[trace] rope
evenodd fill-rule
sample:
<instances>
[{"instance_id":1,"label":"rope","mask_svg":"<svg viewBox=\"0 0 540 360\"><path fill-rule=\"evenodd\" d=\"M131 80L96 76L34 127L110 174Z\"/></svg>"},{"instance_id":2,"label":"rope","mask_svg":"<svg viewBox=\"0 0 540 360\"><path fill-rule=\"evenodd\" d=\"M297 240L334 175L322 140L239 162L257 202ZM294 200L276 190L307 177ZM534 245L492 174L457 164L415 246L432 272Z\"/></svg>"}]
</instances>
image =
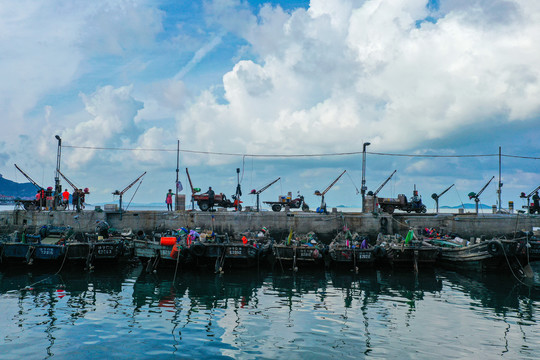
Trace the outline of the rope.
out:
<instances>
[{"instance_id":1,"label":"rope","mask_svg":"<svg viewBox=\"0 0 540 360\"><path fill-rule=\"evenodd\" d=\"M520 280L516 274L514 272L514 270L513 270L509 260L504 246L500 240L496 240L500 243L502 250L503 248L503 253L508 266L511 272L511 273L518 282L524 285L529 287L530 285L527 284ZM516 259L521 268L522 271L523 269L523 268L519 262L520 261Z\"/></svg>"},{"instance_id":2,"label":"rope","mask_svg":"<svg viewBox=\"0 0 540 360\"><path fill-rule=\"evenodd\" d=\"M129 202L126 208L126 212L127 211L131 203L131 201L132 201L144 179L141 179L141 180L138 185Z\"/></svg>"},{"instance_id":3,"label":"rope","mask_svg":"<svg viewBox=\"0 0 540 360\"><path fill-rule=\"evenodd\" d=\"M349 173L348 171L347 174L356 190L356 192L357 196L360 192L356 185L355 184L350 174Z\"/></svg>"},{"instance_id":4,"label":"rope","mask_svg":"<svg viewBox=\"0 0 540 360\"><path fill-rule=\"evenodd\" d=\"M276 254L281 267L282 272L284 272L283 264L282 264L280 255L279 254L279 250L278 250L274 248L273 247L273 251L275 251L275 255Z\"/></svg>"},{"instance_id":5,"label":"rope","mask_svg":"<svg viewBox=\"0 0 540 360\"><path fill-rule=\"evenodd\" d=\"M297 248L296 245L293 245L293 272L296 272L296 258L297 260L296 252Z\"/></svg>"},{"instance_id":6,"label":"rope","mask_svg":"<svg viewBox=\"0 0 540 360\"><path fill-rule=\"evenodd\" d=\"M177 255L175 271L173 279L173 286L175 283L176 277L178 268L180 255L180 251L178 251ZM181 248L180 249L181 251Z\"/></svg>"},{"instance_id":7,"label":"rope","mask_svg":"<svg viewBox=\"0 0 540 360\"><path fill-rule=\"evenodd\" d=\"M37 284L38 284L52 277L53 276L58 275L61 271L64 265L65 261L66 260L69 248L70 247L66 246L66 249L62 263L58 271L52 275L49 276L41 280L27 286L26 287L25 289L31 288Z\"/></svg>"}]
</instances>

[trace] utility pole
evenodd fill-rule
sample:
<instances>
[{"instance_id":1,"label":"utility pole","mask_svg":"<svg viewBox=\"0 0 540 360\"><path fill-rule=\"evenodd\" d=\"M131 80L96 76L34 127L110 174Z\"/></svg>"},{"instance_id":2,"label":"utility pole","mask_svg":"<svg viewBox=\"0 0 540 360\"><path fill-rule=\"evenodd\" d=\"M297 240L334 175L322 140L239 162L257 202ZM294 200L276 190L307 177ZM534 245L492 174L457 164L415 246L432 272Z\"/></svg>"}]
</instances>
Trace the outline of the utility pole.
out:
<instances>
[{"instance_id":1,"label":"utility pole","mask_svg":"<svg viewBox=\"0 0 540 360\"><path fill-rule=\"evenodd\" d=\"M177 140L177 160L176 177L176 181L175 186L176 190L175 205L175 211L178 210L179 210L178 201L178 197L179 179L179 148L180 140Z\"/></svg>"},{"instance_id":2,"label":"utility pole","mask_svg":"<svg viewBox=\"0 0 540 360\"><path fill-rule=\"evenodd\" d=\"M61 152L61 139L59 135L55 135L55 137L58 141L57 158L56 170L55 175L55 192L53 208L56 210L60 202L62 190L60 183L60 174Z\"/></svg>"},{"instance_id":3,"label":"utility pole","mask_svg":"<svg viewBox=\"0 0 540 360\"><path fill-rule=\"evenodd\" d=\"M362 175L361 186L362 206L362 211L364 214L365 210L365 195L367 188L365 185L366 179L365 181L366 161L366 147L370 145L370 142L366 142L364 144L363 142L363 147L362 168Z\"/></svg>"},{"instance_id":4,"label":"utility pole","mask_svg":"<svg viewBox=\"0 0 540 360\"><path fill-rule=\"evenodd\" d=\"M498 211L500 214L501 210L501 191L503 184L501 181L501 169L502 159L501 148L499 145L499 179L497 192L498 196Z\"/></svg>"},{"instance_id":5,"label":"utility pole","mask_svg":"<svg viewBox=\"0 0 540 360\"><path fill-rule=\"evenodd\" d=\"M237 203L236 208L235 206L236 211L241 211L240 199L241 193L241 189L239 180L240 168L237 168L236 170L237 176L237 180L236 197L235 202Z\"/></svg>"}]
</instances>

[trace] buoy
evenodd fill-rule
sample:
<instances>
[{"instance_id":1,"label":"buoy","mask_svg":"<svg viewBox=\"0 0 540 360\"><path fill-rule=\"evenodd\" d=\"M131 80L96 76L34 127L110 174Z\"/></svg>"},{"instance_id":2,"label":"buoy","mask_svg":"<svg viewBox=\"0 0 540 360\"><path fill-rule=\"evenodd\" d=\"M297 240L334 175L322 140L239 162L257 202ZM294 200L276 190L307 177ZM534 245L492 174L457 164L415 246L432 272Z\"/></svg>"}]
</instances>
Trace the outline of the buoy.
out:
<instances>
[{"instance_id":1,"label":"buoy","mask_svg":"<svg viewBox=\"0 0 540 360\"><path fill-rule=\"evenodd\" d=\"M175 243L170 254L170 257L174 259L176 259L178 255L179 252L178 245L179 244Z\"/></svg>"},{"instance_id":2,"label":"buoy","mask_svg":"<svg viewBox=\"0 0 540 360\"><path fill-rule=\"evenodd\" d=\"M171 246L175 244L176 244L176 237L161 237L160 242L161 245L167 246Z\"/></svg>"}]
</instances>

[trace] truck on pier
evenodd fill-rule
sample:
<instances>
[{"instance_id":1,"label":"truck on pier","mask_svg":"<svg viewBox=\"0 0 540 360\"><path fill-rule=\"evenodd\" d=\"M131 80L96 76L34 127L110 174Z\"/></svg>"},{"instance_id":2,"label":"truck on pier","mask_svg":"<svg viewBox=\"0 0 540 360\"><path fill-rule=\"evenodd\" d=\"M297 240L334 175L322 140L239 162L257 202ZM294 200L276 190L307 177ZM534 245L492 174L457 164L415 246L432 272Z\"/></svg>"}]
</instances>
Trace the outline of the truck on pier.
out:
<instances>
[{"instance_id":1,"label":"truck on pier","mask_svg":"<svg viewBox=\"0 0 540 360\"><path fill-rule=\"evenodd\" d=\"M186 172L192 193L192 202L195 203L196 202L199 207L201 211L207 211L215 206L216 207L231 208L233 207L237 209L237 211L241 211L242 207L239 200L237 200L237 196L233 196L233 201L229 200L223 193L215 194L212 202L208 193L196 194L202 190L199 188L194 188L192 184L188 169L186 167Z\"/></svg>"},{"instance_id":2,"label":"truck on pier","mask_svg":"<svg viewBox=\"0 0 540 360\"><path fill-rule=\"evenodd\" d=\"M405 194L399 194L397 198L377 198L377 202L383 212L391 214L397 209L400 210L405 211L408 213L414 212L419 213L426 213L427 209L425 205L421 201L416 190L415 189L413 198L409 202Z\"/></svg>"}]
</instances>

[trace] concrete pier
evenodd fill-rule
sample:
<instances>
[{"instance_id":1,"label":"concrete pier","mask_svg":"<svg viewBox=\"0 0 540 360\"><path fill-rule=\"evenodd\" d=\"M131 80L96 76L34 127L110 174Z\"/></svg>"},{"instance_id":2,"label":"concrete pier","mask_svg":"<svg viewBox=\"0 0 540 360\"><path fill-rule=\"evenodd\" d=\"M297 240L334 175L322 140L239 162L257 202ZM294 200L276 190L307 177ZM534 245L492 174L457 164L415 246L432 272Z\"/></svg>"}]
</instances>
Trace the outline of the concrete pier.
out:
<instances>
[{"instance_id":1,"label":"concrete pier","mask_svg":"<svg viewBox=\"0 0 540 360\"><path fill-rule=\"evenodd\" d=\"M212 229L218 233L236 233L248 230L259 230L265 225L274 237L282 237L287 235L291 228L298 233L313 231L325 240L329 240L345 225L352 231L375 238L379 233L390 234L399 233L403 235L411 228L434 228L466 238L485 236L489 238L496 236L506 235L521 231L531 231L533 227L540 227L540 215L515 214L418 214L396 213L392 214L352 213L334 211L328 214L319 214L312 212L293 211L287 212L248 212L219 211L213 212L187 211L178 211L174 212L158 211L101 212L88 210L78 213L74 211L35 211L13 210L15 211L0 211L0 233L7 233L26 228L28 232L36 232L42 225L69 226L84 232L94 232L96 220L105 220L114 228L120 230L131 228L135 232L141 230L147 233L157 230L176 229L182 226L190 228Z\"/></svg>"}]
</instances>

